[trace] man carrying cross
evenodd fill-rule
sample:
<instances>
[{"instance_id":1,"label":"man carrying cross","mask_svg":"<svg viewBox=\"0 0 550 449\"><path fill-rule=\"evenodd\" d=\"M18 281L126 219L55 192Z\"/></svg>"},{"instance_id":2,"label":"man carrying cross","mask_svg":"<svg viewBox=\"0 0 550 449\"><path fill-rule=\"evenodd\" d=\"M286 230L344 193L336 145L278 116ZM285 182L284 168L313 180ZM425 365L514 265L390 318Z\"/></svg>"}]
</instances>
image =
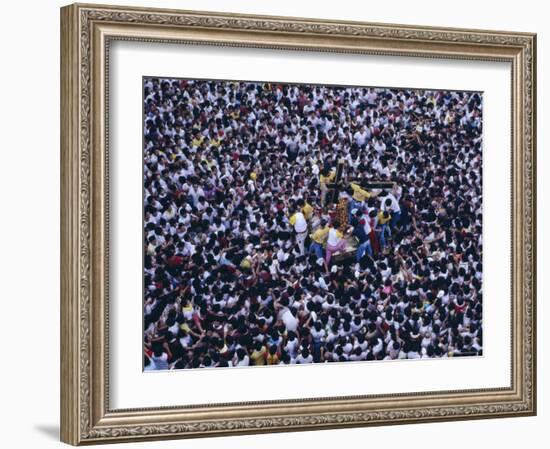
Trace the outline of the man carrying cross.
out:
<instances>
[{"instance_id":1,"label":"man carrying cross","mask_svg":"<svg viewBox=\"0 0 550 449\"><path fill-rule=\"evenodd\" d=\"M369 198L377 195L375 194L363 189L358 183L351 182L345 191L351 196L351 200L348 204L349 219L351 222L351 215L353 210L362 208L365 201Z\"/></svg>"}]
</instances>

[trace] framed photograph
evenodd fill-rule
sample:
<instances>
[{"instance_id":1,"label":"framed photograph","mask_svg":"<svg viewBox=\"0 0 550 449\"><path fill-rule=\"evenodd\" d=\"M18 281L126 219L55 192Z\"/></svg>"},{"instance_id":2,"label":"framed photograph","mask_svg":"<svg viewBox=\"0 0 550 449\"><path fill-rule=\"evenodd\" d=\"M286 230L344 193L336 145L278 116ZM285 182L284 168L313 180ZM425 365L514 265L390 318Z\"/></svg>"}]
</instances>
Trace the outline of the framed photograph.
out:
<instances>
[{"instance_id":1,"label":"framed photograph","mask_svg":"<svg viewBox=\"0 0 550 449\"><path fill-rule=\"evenodd\" d=\"M527 33L429 27L74 4L61 9L61 440L72 445L531 415L536 414L536 210L536 35Z\"/></svg>"}]
</instances>

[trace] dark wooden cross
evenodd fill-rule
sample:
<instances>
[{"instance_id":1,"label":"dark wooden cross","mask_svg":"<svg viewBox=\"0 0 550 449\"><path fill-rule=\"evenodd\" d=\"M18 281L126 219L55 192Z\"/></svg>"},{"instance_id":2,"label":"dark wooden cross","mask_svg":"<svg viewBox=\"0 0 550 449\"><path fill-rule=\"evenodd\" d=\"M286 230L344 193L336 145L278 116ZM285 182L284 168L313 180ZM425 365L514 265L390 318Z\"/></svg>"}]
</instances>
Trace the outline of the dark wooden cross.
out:
<instances>
[{"instance_id":1,"label":"dark wooden cross","mask_svg":"<svg viewBox=\"0 0 550 449\"><path fill-rule=\"evenodd\" d=\"M337 164L334 182L325 184L330 191L327 197L327 204L338 202L340 192L345 188L344 175L345 159L340 159ZM394 185L394 181L373 180L375 181L362 181L357 183L364 189L391 189Z\"/></svg>"}]
</instances>

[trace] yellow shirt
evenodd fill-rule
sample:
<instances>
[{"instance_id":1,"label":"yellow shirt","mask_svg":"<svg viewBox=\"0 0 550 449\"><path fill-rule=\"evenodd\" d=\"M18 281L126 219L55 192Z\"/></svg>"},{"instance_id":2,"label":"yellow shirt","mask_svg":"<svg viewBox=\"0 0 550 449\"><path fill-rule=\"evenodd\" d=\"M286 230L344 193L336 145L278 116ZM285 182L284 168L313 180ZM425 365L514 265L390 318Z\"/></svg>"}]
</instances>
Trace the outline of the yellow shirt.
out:
<instances>
[{"instance_id":1,"label":"yellow shirt","mask_svg":"<svg viewBox=\"0 0 550 449\"><path fill-rule=\"evenodd\" d=\"M306 220L310 218L312 214L314 209L313 208L310 204L306 203L302 209L302 213L303 213Z\"/></svg>"},{"instance_id":2,"label":"yellow shirt","mask_svg":"<svg viewBox=\"0 0 550 449\"><path fill-rule=\"evenodd\" d=\"M320 182L323 186L324 185L331 182L335 179L336 173L335 171L332 171L328 176L320 175Z\"/></svg>"},{"instance_id":3,"label":"yellow shirt","mask_svg":"<svg viewBox=\"0 0 550 449\"><path fill-rule=\"evenodd\" d=\"M251 262L252 261L248 258L244 258L246 259L243 259L240 265L241 268L246 269L250 269L252 265Z\"/></svg>"},{"instance_id":4,"label":"yellow shirt","mask_svg":"<svg viewBox=\"0 0 550 449\"><path fill-rule=\"evenodd\" d=\"M353 199L357 201L362 202L371 197L372 195L367 191L361 188L358 184L352 183L350 184L353 191L353 196L352 194Z\"/></svg>"},{"instance_id":5,"label":"yellow shirt","mask_svg":"<svg viewBox=\"0 0 550 449\"><path fill-rule=\"evenodd\" d=\"M327 225L323 228L319 227L312 235L311 238L317 243L322 245L325 241L329 230L330 229Z\"/></svg>"},{"instance_id":6,"label":"yellow shirt","mask_svg":"<svg viewBox=\"0 0 550 449\"><path fill-rule=\"evenodd\" d=\"M378 223L382 225L383 225L390 221L391 219L391 214L388 213L388 217L386 218L385 218L382 211L381 210L378 214Z\"/></svg>"},{"instance_id":7,"label":"yellow shirt","mask_svg":"<svg viewBox=\"0 0 550 449\"><path fill-rule=\"evenodd\" d=\"M204 139L204 136L200 136L199 138L194 138L192 141L192 145L193 147L197 147L201 145Z\"/></svg>"},{"instance_id":8,"label":"yellow shirt","mask_svg":"<svg viewBox=\"0 0 550 449\"><path fill-rule=\"evenodd\" d=\"M193 305L189 303L187 306L183 306L182 309L183 312L192 312L193 310Z\"/></svg>"},{"instance_id":9,"label":"yellow shirt","mask_svg":"<svg viewBox=\"0 0 550 449\"><path fill-rule=\"evenodd\" d=\"M267 351L265 347L266 346L262 347L260 351L254 350L250 356L251 364L254 365L264 365L265 363L265 358L264 358Z\"/></svg>"}]
</instances>

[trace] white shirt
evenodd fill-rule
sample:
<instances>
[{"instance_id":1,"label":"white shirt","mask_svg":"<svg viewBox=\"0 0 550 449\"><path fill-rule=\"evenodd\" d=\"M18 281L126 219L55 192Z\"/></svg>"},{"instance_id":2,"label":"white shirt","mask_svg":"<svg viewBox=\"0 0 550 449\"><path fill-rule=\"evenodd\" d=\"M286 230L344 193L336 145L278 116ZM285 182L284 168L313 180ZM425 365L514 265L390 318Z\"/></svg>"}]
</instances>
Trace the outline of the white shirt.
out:
<instances>
[{"instance_id":1,"label":"white shirt","mask_svg":"<svg viewBox=\"0 0 550 449\"><path fill-rule=\"evenodd\" d=\"M154 371L158 369L155 363L151 360L149 365L148 365L144 367L144 371Z\"/></svg>"},{"instance_id":2,"label":"white shirt","mask_svg":"<svg viewBox=\"0 0 550 449\"><path fill-rule=\"evenodd\" d=\"M311 363L313 362L313 358L311 354L310 354L305 358L301 355L303 354L299 354L296 358L296 363L299 364L306 364Z\"/></svg>"},{"instance_id":3,"label":"white shirt","mask_svg":"<svg viewBox=\"0 0 550 449\"><path fill-rule=\"evenodd\" d=\"M338 232L335 228L331 228L328 233L327 244L332 246L336 246L338 243L340 239L338 238L337 233Z\"/></svg>"},{"instance_id":4,"label":"white shirt","mask_svg":"<svg viewBox=\"0 0 550 449\"><path fill-rule=\"evenodd\" d=\"M287 331L297 332L298 323L298 319L292 315L292 314L289 309L285 309L281 316L281 319L285 325Z\"/></svg>"},{"instance_id":5,"label":"white shirt","mask_svg":"<svg viewBox=\"0 0 550 449\"><path fill-rule=\"evenodd\" d=\"M304 216L302 212L298 212L295 214L296 220L294 226L295 232L300 233L304 233L307 229L307 223Z\"/></svg>"},{"instance_id":6,"label":"white shirt","mask_svg":"<svg viewBox=\"0 0 550 449\"><path fill-rule=\"evenodd\" d=\"M364 145L367 141L368 138L370 137L368 132L366 130L363 132L357 131L353 136L356 143L360 146Z\"/></svg>"},{"instance_id":7,"label":"white shirt","mask_svg":"<svg viewBox=\"0 0 550 449\"><path fill-rule=\"evenodd\" d=\"M158 357L153 354L151 358L152 361L156 367L157 370L165 370L169 368L168 361L168 355L164 352L159 356Z\"/></svg>"},{"instance_id":8,"label":"white shirt","mask_svg":"<svg viewBox=\"0 0 550 449\"><path fill-rule=\"evenodd\" d=\"M297 338L295 338L295 339L291 341L291 340L288 341L285 347L285 349L292 357L296 357L298 348L299 347L299 343Z\"/></svg>"},{"instance_id":9,"label":"white shirt","mask_svg":"<svg viewBox=\"0 0 550 449\"><path fill-rule=\"evenodd\" d=\"M249 357L248 355L244 355L246 356L241 360L237 360L234 364L234 366L249 366Z\"/></svg>"},{"instance_id":10,"label":"white shirt","mask_svg":"<svg viewBox=\"0 0 550 449\"><path fill-rule=\"evenodd\" d=\"M370 217L367 215L365 215L361 218L364 220L363 229L366 235L369 235L371 232L372 228L370 222Z\"/></svg>"},{"instance_id":11,"label":"white shirt","mask_svg":"<svg viewBox=\"0 0 550 449\"><path fill-rule=\"evenodd\" d=\"M401 211L399 204L397 200L393 194L389 193L386 197L383 198L381 202L382 206L382 210L386 211L387 209L391 210L391 212L396 213L400 213ZM391 204L388 209L385 203L387 199L391 199Z\"/></svg>"}]
</instances>

